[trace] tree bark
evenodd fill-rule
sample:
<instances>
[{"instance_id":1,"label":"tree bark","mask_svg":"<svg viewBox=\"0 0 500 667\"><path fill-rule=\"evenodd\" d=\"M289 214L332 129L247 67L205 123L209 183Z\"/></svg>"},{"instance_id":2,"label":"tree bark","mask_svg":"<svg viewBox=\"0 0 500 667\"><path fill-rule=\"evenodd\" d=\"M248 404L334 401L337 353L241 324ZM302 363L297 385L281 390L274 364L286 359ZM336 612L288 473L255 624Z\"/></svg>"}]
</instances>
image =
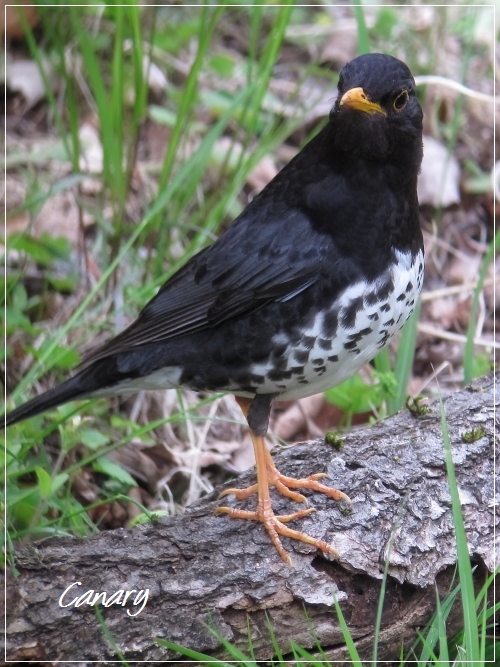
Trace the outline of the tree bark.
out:
<instances>
[{"instance_id":1,"label":"tree bark","mask_svg":"<svg viewBox=\"0 0 500 667\"><path fill-rule=\"evenodd\" d=\"M341 451L321 440L286 448L274 457L280 471L298 477L327 470L332 485L348 494L353 502L351 511L320 494L309 494L310 503L319 511L297 523L305 532L332 543L340 554L336 562L304 544L282 540L294 563L291 568L281 561L261 524L213 515L218 503L215 493L181 515L127 530L106 531L90 538L59 538L29 546L16 552L17 577L9 572L7 590L7 655L9 660L110 660L117 654L107 641L92 606L62 607L57 602L70 583L79 582L63 600L70 601L88 590L112 593L120 590L149 589L149 598L141 613L131 617L140 607L129 604L100 607L107 627L126 660L182 660L177 655L158 645L154 638L162 638L220 658L227 654L208 626L213 625L221 635L248 653L248 631L258 660L270 659L274 652L267 624L268 618L283 653L291 655L290 639L316 653L316 637L331 660L343 660L347 655L333 600L334 592L362 658L371 656L376 612L385 560L390 562L378 656L380 660L398 659L402 644L408 647L416 637L416 630L426 624L435 607L435 583L443 595L450 585L456 561L455 538L444 456L439 403L434 403L426 415L414 416L409 410L345 437ZM479 586L494 566L493 422L494 418L494 378L492 374L444 400L471 559L478 564L474 575ZM292 501L273 495L276 513L290 513ZM460 626L460 610L456 608L448 620L449 634ZM253 469L238 479L237 486L246 486L254 481ZM226 498L224 504L252 508L253 499L240 503Z\"/></svg>"}]
</instances>

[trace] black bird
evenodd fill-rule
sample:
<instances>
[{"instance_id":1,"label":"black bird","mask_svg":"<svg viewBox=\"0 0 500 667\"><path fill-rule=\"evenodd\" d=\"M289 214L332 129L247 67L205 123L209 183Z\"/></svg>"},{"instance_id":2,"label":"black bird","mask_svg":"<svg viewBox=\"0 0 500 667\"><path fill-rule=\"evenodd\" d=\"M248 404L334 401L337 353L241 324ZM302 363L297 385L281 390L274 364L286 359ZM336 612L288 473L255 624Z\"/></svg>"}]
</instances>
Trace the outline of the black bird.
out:
<instances>
[{"instance_id":1,"label":"black bird","mask_svg":"<svg viewBox=\"0 0 500 667\"><path fill-rule=\"evenodd\" d=\"M232 391L249 422L257 463L257 484L244 490L225 490L241 499L257 493L257 510L252 512L223 507L218 510L234 517L261 520L284 561L291 562L279 539L280 534L302 541L335 555L335 548L283 524L313 512L311 508L280 517L273 514L268 485L296 501L305 502L305 497L291 489L310 488L338 499L348 496L317 481L324 473L297 480L280 475L264 443L272 400L299 398L322 391L349 378L376 355L402 327L413 310L423 283L423 243L418 217L417 179L422 157L422 111L415 94L415 82L406 64L389 55L372 54L356 57L341 70L337 96L326 126L262 191L213 245L201 251L164 284L156 296L146 305L134 323L87 358L85 367L70 379L5 415L7 426L74 399L122 394L143 389L182 387L203 391Z\"/></svg>"}]
</instances>

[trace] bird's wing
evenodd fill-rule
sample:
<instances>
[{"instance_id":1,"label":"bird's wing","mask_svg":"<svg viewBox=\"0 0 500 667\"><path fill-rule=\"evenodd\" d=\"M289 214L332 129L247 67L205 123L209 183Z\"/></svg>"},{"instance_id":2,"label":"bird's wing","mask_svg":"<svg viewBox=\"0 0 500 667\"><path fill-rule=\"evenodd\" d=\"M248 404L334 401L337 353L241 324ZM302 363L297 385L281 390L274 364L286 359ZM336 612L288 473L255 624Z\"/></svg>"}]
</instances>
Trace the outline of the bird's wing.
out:
<instances>
[{"instance_id":1,"label":"bird's wing","mask_svg":"<svg viewBox=\"0 0 500 667\"><path fill-rule=\"evenodd\" d=\"M279 225L273 225L268 216L264 215L261 220L255 220L255 213L247 209L243 214L216 243L200 252L162 286L158 293L144 308L137 319L123 332L89 355L83 362L87 363L139 346L162 341L218 325L229 318L247 313L271 301L281 301L291 298L314 283L319 273L319 267L326 250L317 233L313 232L306 216L295 209L281 214ZM252 220L248 220L247 215L252 213Z\"/></svg>"}]
</instances>

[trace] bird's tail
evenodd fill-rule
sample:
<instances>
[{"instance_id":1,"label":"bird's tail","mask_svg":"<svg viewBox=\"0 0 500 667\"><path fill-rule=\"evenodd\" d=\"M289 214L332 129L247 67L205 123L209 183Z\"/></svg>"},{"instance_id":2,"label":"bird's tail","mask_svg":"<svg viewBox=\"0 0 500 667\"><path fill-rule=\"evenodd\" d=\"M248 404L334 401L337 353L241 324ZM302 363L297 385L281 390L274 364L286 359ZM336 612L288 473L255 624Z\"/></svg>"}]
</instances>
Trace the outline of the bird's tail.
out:
<instances>
[{"instance_id":1,"label":"bird's tail","mask_svg":"<svg viewBox=\"0 0 500 667\"><path fill-rule=\"evenodd\" d=\"M57 386L23 404L0 418L0 425L5 418L5 427L16 423L39 414L45 411L56 407L72 400L86 398L110 384L110 373L104 360L93 364Z\"/></svg>"}]
</instances>

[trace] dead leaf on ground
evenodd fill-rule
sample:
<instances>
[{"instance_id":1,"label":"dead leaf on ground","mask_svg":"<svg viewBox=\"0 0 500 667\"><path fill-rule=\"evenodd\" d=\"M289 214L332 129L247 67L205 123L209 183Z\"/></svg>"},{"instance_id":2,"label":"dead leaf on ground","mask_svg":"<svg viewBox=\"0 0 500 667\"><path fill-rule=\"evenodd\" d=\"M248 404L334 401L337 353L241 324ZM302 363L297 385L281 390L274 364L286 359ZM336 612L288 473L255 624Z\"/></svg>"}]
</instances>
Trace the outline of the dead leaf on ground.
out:
<instances>
[{"instance_id":1,"label":"dead leaf on ground","mask_svg":"<svg viewBox=\"0 0 500 667\"><path fill-rule=\"evenodd\" d=\"M232 468L237 472L242 472L255 465L255 458L253 446L250 434L248 431L243 438L238 444L238 447L233 456L231 462Z\"/></svg>"},{"instance_id":2,"label":"dead leaf on ground","mask_svg":"<svg viewBox=\"0 0 500 667\"><path fill-rule=\"evenodd\" d=\"M102 173L103 165L103 150L98 130L91 123L87 122L82 124L79 131L79 137L82 150L79 162L80 170L93 174L98 174ZM81 191L85 194L91 195L100 192L102 185L99 179L87 179L81 183Z\"/></svg>"},{"instance_id":3,"label":"dead leaf on ground","mask_svg":"<svg viewBox=\"0 0 500 667\"><path fill-rule=\"evenodd\" d=\"M429 136L424 136L424 154L421 171L418 181L418 196L420 204L426 204L436 207L446 207L460 203L459 183L460 179L460 168L454 156L448 154L447 148L441 143Z\"/></svg>"},{"instance_id":4,"label":"dead leaf on ground","mask_svg":"<svg viewBox=\"0 0 500 667\"><path fill-rule=\"evenodd\" d=\"M15 215L7 217L6 222L6 232L7 236L13 234L22 232L26 230L29 224L30 220L30 216L28 212L24 211Z\"/></svg>"},{"instance_id":5,"label":"dead leaf on ground","mask_svg":"<svg viewBox=\"0 0 500 667\"><path fill-rule=\"evenodd\" d=\"M119 448L109 453L109 458L120 465L124 469L137 479L146 484L148 488L153 490L159 477L159 472L155 463L147 454L147 450L141 451L134 444L130 444Z\"/></svg>"},{"instance_id":6,"label":"dead leaf on ground","mask_svg":"<svg viewBox=\"0 0 500 667\"><path fill-rule=\"evenodd\" d=\"M310 431L312 426L314 431L314 424L311 424L320 411L325 401L323 394L316 394L296 401L287 409L277 417L273 427L273 432L277 437L286 441L292 441L295 435L306 429ZM312 435L318 435L317 432Z\"/></svg>"},{"instance_id":7,"label":"dead leaf on ground","mask_svg":"<svg viewBox=\"0 0 500 667\"><path fill-rule=\"evenodd\" d=\"M435 369L445 361L450 363L453 366L461 366L463 355L463 345L459 343L434 338L436 339L428 339L418 346L416 359L425 361L428 366Z\"/></svg>"},{"instance_id":8,"label":"dead leaf on ground","mask_svg":"<svg viewBox=\"0 0 500 667\"><path fill-rule=\"evenodd\" d=\"M92 504L97 500L100 490L98 485L94 481L93 477L90 472L84 469L80 469L75 475L72 482L72 491L77 499L84 504Z\"/></svg>"},{"instance_id":9,"label":"dead leaf on ground","mask_svg":"<svg viewBox=\"0 0 500 667\"><path fill-rule=\"evenodd\" d=\"M21 23L18 12L23 11L26 19L31 28L36 26L40 19L35 6L31 5L22 5L18 7L13 6L13 0L8 1L10 2L2 1L0 4L0 33L3 39L4 34L8 40L24 38L24 30Z\"/></svg>"},{"instance_id":10,"label":"dead leaf on ground","mask_svg":"<svg viewBox=\"0 0 500 667\"><path fill-rule=\"evenodd\" d=\"M45 98L45 86L37 63L31 60L23 60L14 61L7 64L6 69L6 83L7 87L11 92L20 94L24 100L23 111L24 112L36 105L39 101ZM44 69L48 79L54 88L52 71L49 65L44 63Z\"/></svg>"},{"instance_id":11,"label":"dead leaf on ground","mask_svg":"<svg viewBox=\"0 0 500 667\"><path fill-rule=\"evenodd\" d=\"M23 178L16 174L6 173L5 178L5 191L0 194L0 205L2 209L5 203L7 213L22 205L25 200L28 189L27 183ZM9 233L9 219L7 222L7 233Z\"/></svg>"},{"instance_id":12,"label":"dead leaf on ground","mask_svg":"<svg viewBox=\"0 0 500 667\"><path fill-rule=\"evenodd\" d=\"M73 195L69 192L66 192L55 195L46 201L33 223L32 228L32 234L39 237L44 231L54 237L63 236L74 246L78 244L79 230L79 224L78 209ZM90 216L84 215L84 224L90 224L94 221Z\"/></svg>"},{"instance_id":13,"label":"dead leaf on ground","mask_svg":"<svg viewBox=\"0 0 500 667\"><path fill-rule=\"evenodd\" d=\"M334 26L321 53L320 62L325 63L327 62L332 64L334 68L339 69L356 55L358 41L356 25L354 21L349 21L340 26Z\"/></svg>"},{"instance_id":14,"label":"dead leaf on ground","mask_svg":"<svg viewBox=\"0 0 500 667\"><path fill-rule=\"evenodd\" d=\"M464 284L469 284L475 281L481 261L481 257L479 255L475 258L471 257L469 262L460 257L451 257L446 271L447 279L447 283L451 285L455 284L459 285Z\"/></svg>"},{"instance_id":15,"label":"dead leaf on ground","mask_svg":"<svg viewBox=\"0 0 500 667\"><path fill-rule=\"evenodd\" d=\"M147 56L145 56L143 62L144 73L148 78L149 89L154 95L158 97L165 92L168 86L168 81L165 72L158 67L154 62L151 62Z\"/></svg>"},{"instance_id":16,"label":"dead leaf on ground","mask_svg":"<svg viewBox=\"0 0 500 667\"><path fill-rule=\"evenodd\" d=\"M258 193L277 175L278 171L275 161L273 160L271 156L264 157L250 173L247 178L247 182L254 191Z\"/></svg>"},{"instance_id":17,"label":"dead leaf on ground","mask_svg":"<svg viewBox=\"0 0 500 667\"><path fill-rule=\"evenodd\" d=\"M470 291L466 296L465 300L452 297L444 297L431 300L429 305L428 312L431 319L440 324L440 327L446 330L455 329L463 330L467 325L470 313Z\"/></svg>"}]
</instances>

